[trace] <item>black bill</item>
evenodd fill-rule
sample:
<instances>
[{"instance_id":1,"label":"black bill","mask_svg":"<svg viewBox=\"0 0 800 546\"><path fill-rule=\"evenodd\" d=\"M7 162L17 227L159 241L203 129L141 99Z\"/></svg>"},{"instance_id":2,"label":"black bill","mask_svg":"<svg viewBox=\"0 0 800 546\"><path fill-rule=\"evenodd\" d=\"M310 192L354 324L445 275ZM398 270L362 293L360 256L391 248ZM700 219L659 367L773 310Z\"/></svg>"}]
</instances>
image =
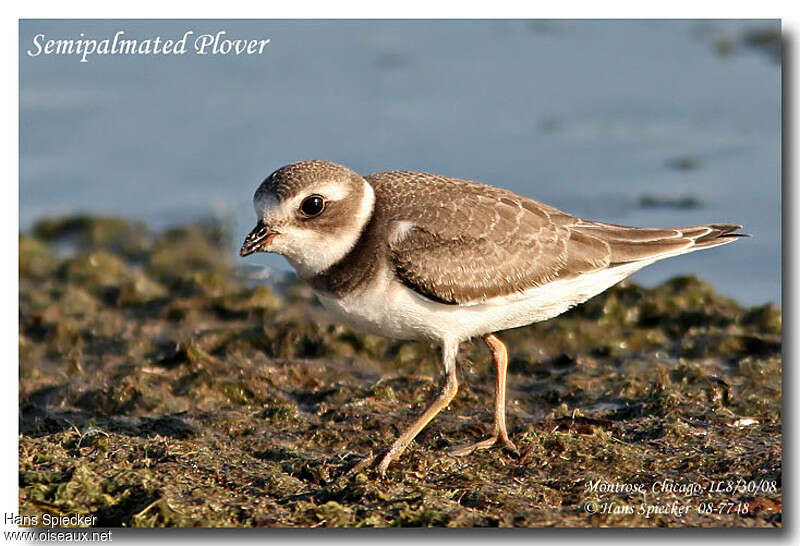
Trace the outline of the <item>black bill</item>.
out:
<instances>
[{"instance_id":1,"label":"black bill","mask_svg":"<svg viewBox=\"0 0 800 546\"><path fill-rule=\"evenodd\" d=\"M240 256L244 257L264 249L271 241L277 233L271 230L265 225L259 222L259 223L246 237L240 251Z\"/></svg>"}]
</instances>

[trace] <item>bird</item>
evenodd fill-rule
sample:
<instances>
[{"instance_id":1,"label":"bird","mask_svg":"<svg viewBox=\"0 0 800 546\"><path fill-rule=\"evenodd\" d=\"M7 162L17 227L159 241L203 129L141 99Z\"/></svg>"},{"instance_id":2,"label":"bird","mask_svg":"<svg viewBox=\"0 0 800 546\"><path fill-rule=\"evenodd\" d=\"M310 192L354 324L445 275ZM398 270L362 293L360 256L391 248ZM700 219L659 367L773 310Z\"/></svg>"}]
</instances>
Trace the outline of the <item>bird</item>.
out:
<instances>
[{"instance_id":1,"label":"bird","mask_svg":"<svg viewBox=\"0 0 800 546\"><path fill-rule=\"evenodd\" d=\"M453 400L457 393L456 358L461 343L480 336L491 352L495 378L493 434L482 441L451 450L458 457L497 446L519 454L506 426L506 379L508 352L497 332L551 319L611 287L641 268L662 259L729 243L744 235L739 224L719 223L670 228L633 227L583 219L504 189L476 182L421 172L389 171L362 176L341 164L321 160L307 160L286 165L272 172L257 188L252 199L258 223L245 238L239 254L244 257L260 251L283 255L328 311L357 330L399 340L424 340L440 346L444 371L440 388L427 409L378 457L368 458L382 475L428 423Z\"/></svg>"}]
</instances>

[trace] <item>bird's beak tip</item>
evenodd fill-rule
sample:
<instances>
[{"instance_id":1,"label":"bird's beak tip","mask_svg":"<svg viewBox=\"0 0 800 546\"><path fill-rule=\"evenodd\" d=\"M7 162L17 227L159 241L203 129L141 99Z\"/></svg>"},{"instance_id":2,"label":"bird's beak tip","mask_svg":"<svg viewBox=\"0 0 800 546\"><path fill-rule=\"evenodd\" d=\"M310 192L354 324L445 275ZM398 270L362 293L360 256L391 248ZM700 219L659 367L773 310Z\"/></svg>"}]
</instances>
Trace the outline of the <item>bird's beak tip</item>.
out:
<instances>
[{"instance_id":1,"label":"bird's beak tip","mask_svg":"<svg viewBox=\"0 0 800 546\"><path fill-rule=\"evenodd\" d=\"M267 246L268 246L276 234L276 232L270 230L261 224L259 224L245 239L239 253L241 257L245 257L262 250Z\"/></svg>"}]
</instances>

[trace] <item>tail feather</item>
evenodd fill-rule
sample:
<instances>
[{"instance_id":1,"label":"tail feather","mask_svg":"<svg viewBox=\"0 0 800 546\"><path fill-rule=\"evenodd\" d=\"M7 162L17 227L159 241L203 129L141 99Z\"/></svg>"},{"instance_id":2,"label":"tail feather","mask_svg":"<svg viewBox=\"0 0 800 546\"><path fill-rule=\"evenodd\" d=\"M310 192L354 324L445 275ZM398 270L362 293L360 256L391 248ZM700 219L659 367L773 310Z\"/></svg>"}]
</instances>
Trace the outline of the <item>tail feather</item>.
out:
<instances>
[{"instance_id":1,"label":"tail feather","mask_svg":"<svg viewBox=\"0 0 800 546\"><path fill-rule=\"evenodd\" d=\"M698 250L721 245L749 235L735 232L742 227L737 224L716 224L687 226L667 229L651 228L641 228L594 222L582 222L573 228L584 234L601 241L607 245L610 252L610 266L634 262L649 262Z\"/></svg>"},{"instance_id":2,"label":"tail feather","mask_svg":"<svg viewBox=\"0 0 800 546\"><path fill-rule=\"evenodd\" d=\"M714 224L707 226L712 229L709 233L694 240L696 246L705 246L709 245L714 246L718 244L724 244L740 237L749 237L749 234L739 233L733 233L737 230L741 229L742 225L730 224Z\"/></svg>"}]
</instances>

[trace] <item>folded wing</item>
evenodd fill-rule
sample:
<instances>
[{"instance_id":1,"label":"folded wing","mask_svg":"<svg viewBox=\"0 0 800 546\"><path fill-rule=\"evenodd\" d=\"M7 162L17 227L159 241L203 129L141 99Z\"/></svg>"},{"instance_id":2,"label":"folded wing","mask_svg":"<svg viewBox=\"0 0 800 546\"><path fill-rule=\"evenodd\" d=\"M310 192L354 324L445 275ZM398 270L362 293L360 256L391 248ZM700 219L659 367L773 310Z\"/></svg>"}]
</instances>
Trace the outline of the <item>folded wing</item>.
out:
<instances>
[{"instance_id":1,"label":"folded wing","mask_svg":"<svg viewBox=\"0 0 800 546\"><path fill-rule=\"evenodd\" d=\"M730 242L744 234L734 233L740 226L732 224L714 224L665 229L641 228L586 221L549 206L504 190L472 182L421 173L391 172L367 176L381 197L392 203L383 219L389 227L386 235L390 261L402 282L427 298L447 304L474 304L493 298L517 293L555 281L633 262L651 263L660 259Z\"/></svg>"}]
</instances>

